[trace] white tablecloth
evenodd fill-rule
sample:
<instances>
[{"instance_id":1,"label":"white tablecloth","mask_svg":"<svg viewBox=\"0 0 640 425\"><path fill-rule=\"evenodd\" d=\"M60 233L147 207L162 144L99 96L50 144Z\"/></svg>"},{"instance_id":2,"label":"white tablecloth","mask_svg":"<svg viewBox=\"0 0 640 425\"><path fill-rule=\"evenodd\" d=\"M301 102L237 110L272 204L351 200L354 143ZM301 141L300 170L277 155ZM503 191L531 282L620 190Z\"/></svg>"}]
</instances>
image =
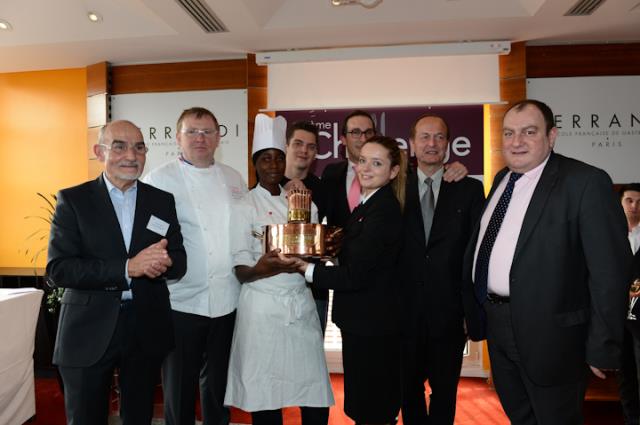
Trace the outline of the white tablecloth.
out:
<instances>
[{"instance_id":1,"label":"white tablecloth","mask_svg":"<svg viewBox=\"0 0 640 425\"><path fill-rule=\"evenodd\" d=\"M35 414L35 398L33 357L36 327L43 291L33 288L22 288L18 289L0 289L0 425L20 425Z\"/></svg>"}]
</instances>

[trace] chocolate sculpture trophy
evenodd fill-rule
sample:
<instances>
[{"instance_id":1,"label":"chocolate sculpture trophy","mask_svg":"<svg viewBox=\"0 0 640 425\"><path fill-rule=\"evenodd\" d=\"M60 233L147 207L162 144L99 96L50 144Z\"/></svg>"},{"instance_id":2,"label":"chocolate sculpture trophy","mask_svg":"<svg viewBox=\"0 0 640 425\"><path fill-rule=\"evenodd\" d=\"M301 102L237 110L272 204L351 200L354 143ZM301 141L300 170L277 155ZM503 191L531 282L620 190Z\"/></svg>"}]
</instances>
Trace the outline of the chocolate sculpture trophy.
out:
<instances>
[{"instance_id":1,"label":"chocolate sculpture trophy","mask_svg":"<svg viewBox=\"0 0 640 425\"><path fill-rule=\"evenodd\" d=\"M311 197L311 191L306 189L293 189L288 192L288 224L269 225L264 226L263 241L263 251L267 252L277 248L281 250L281 254L303 257L307 259L325 259L325 239L326 225L310 223L312 202Z\"/></svg>"}]
</instances>

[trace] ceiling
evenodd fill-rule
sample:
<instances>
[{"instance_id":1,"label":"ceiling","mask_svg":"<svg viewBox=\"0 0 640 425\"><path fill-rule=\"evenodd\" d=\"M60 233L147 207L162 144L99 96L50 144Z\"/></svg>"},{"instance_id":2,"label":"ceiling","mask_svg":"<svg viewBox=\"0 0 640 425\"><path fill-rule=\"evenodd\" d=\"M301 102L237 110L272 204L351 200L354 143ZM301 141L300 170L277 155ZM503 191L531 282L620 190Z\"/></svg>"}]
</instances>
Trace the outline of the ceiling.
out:
<instances>
[{"instance_id":1,"label":"ceiling","mask_svg":"<svg viewBox=\"0 0 640 425\"><path fill-rule=\"evenodd\" d=\"M275 50L424 43L501 40L526 41L531 44L640 42L640 0L606 0L589 16L563 16L579 0L384 0L375 8L369 9L356 5L334 7L329 0L202 0L227 28L227 33L205 33L175 0L0 0L0 19L9 21L13 28L9 31L0 31L0 72L82 67L106 60L114 64L128 64L238 58L248 53ZM104 19L98 23L91 23L87 18L87 11L98 11Z\"/></svg>"}]
</instances>

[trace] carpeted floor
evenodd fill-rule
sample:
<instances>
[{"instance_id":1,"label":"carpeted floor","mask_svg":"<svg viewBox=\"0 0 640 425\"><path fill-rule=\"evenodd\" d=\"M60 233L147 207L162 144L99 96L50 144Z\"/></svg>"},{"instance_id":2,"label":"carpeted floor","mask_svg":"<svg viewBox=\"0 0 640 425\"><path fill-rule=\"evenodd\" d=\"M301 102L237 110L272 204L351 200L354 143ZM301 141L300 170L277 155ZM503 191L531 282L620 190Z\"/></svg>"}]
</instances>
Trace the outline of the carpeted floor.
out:
<instances>
[{"instance_id":1,"label":"carpeted floor","mask_svg":"<svg viewBox=\"0 0 640 425\"><path fill-rule=\"evenodd\" d=\"M503 412L495 392L487 383L485 379L475 378L462 378L459 386L457 411L455 425L507 425L509 422ZM64 402L56 377L36 378L36 418L28 425L65 425ZM615 401L586 401L585 406L585 425L612 425L623 424L619 403ZM342 375L334 374L331 378L337 405L330 409L329 425L350 425L354 423L342 412L343 396L343 382ZM284 413L284 425L293 425L300 424L299 408L287 408ZM238 424L245 424L250 423L250 414L234 409L231 418L232 422ZM158 419L154 421L154 425L163 423L162 418L161 394L158 394L158 403L155 408ZM118 418L112 418L110 424L119 424Z\"/></svg>"}]
</instances>

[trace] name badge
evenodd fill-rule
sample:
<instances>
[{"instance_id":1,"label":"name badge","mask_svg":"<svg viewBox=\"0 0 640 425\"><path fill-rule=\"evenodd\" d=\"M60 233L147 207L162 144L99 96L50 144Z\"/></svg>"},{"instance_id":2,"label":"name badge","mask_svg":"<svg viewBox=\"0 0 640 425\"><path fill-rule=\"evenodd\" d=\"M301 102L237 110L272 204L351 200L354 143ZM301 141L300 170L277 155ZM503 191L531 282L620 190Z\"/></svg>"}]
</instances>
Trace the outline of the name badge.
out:
<instances>
[{"instance_id":1,"label":"name badge","mask_svg":"<svg viewBox=\"0 0 640 425\"><path fill-rule=\"evenodd\" d=\"M153 215L150 218L146 228L151 231L156 233L164 237L166 235L170 225L166 222Z\"/></svg>"}]
</instances>

